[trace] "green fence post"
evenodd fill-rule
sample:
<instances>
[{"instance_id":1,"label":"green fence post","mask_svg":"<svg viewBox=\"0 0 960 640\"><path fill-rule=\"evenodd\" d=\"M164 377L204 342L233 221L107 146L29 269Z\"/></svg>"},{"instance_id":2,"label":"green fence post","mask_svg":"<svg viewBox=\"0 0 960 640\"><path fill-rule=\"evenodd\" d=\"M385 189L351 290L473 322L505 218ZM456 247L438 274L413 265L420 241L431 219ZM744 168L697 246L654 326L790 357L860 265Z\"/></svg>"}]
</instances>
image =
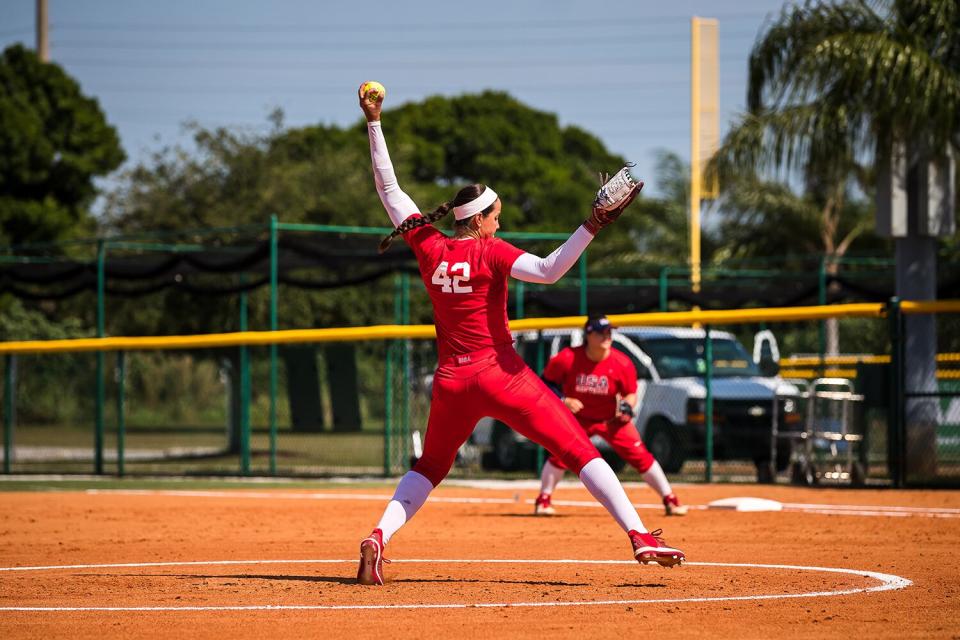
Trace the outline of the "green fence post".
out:
<instances>
[{"instance_id":1,"label":"green fence post","mask_svg":"<svg viewBox=\"0 0 960 640\"><path fill-rule=\"evenodd\" d=\"M96 355L95 406L95 440L94 444L95 466L94 472L99 475L103 473L104 414L105 391L104 384L104 351L97 351ZM96 310L97 338L103 338L105 334L105 275L106 243L102 238L97 240L97 291Z\"/></svg>"},{"instance_id":2,"label":"green fence post","mask_svg":"<svg viewBox=\"0 0 960 640\"><path fill-rule=\"evenodd\" d=\"M515 297L515 304L516 314L515 312L516 319L524 319L524 307L525 285L524 281L520 280L516 280Z\"/></svg>"},{"instance_id":3,"label":"green fence post","mask_svg":"<svg viewBox=\"0 0 960 640\"><path fill-rule=\"evenodd\" d=\"M386 368L385 375L385 392L384 396L385 400L384 415L384 456L383 460L384 476L386 477L390 476L391 470L391 461L390 463L392 430L391 426L393 410L393 346L392 341L385 341L386 354L385 363Z\"/></svg>"},{"instance_id":4,"label":"green fence post","mask_svg":"<svg viewBox=\"0 0 960 640\"><path fill-rule=\"evenodd\" d=\"M410 461L411 433L410 395L411 389L410 378L410 339L404 339L401 344L403 350L401 360L403 372L401 380L403 392L401 397L402 405L402 430L404 442L403 448L405 465L409 465ZM410 325L410 274L404 271L401 275L402 287L402 294L401 298L402 306L401 324Z\"/></svg>"},{"instance_id":5,"label":"green fence post","mask_svg":"<svg viewBox=\"0 0 960 640\"><path fill-rule=\"evenodd\" d=\"M543 331L539 330L537 334L536 373L539 377L545 368L546 360L545 346L543 338ZM538 476L542 471L545 461L545 449L540 445L537 455L537 470Z\"/></svg>"},{"instance_id":6,"label":"green fence post","mask_svg":"<svg viewBox=\"0 0 960 640\"><path fill-rule=\"evenodd\" d=\"M385 407L384 444L384 476L390 476L393 468L391 455L392 449L394 406L394 359L397 340L388 340L386 346ZM394 324L401 324L402 312L402 295L401 276L398 272L394 278Z\"/></svg>"},{"instance_id":7,"label":"green fence post","mask_svg":"<svg viewBox=\"0 0 960 640\"><path fill-rule=\"evenodd\" d=\"M250 475L251 453L250 400L251 386L249 360L249 347L241 344L239 356L240 394L240 425L241 475ZM240 292L240 331L245 333L248 329L248 303L246 290ZM240 277L241 284L244 284L244 277L242 273Z\"/></svg>"},{"instance_id":8,"label":"green fence post","mask_svg":"<svg viewBox=\"0 0 960 640\"><path fill-rule=\"evenodd\" d=\"M713 417L713 396L712 392L713 362L713 352L712 339L709 325L705 325L705 358L706 362L705 377L705 460L706 464L705 471L705 479L708 483L713 481L713 428L714 424Z\"/></svg>"},{"instance_id":9,"label":"green fence post","mask_svg":"<svg viewBox=\"0 0 960 640\"><path fill-rule=\"evenodd\" d=\"M117 351L117 358L116 378L117 388L117 473L119 477L123 477L125 473L125 364L125 351Z\"/></svg>"},{"instance_id":10,"label":"green fence post","mask_svg":"<svg viewBox=\"0 0 960 640\"><path fill-rule=\"evenodd\" d=\"M659 302L659 309L664 312L668 311L668 298L669 276L670 266L665 266L660 268L660 272L658 278Z\"/></svg>"},{"instance_id":11,"label":"green fence post","mask_svg":"<svg viewBox=\"0 0 960 640\"><path fill-rule=\"evenodd\" d=\"M4 382L4 474L11 474L13 439L13 432L15 413L15 388L16 366L16 356L8 353L5 357Z\"/></svg>"},{"instance_id":12,"label":"green fence post","mask_svg":"<svg viewBox=\"0 0 960 640\"><path fill-rule=\"evenodd\" d=\"M827 304L826 261L827 259L825 255L820 257L818 273L818 304L822 306ZM826 320L821 320L818 325L818 349L820 364L819 376L824 376L826 367L825 363L826 341Z\"/></svg>"},{"instance_id":13,"label":"green fence post","mask_svg":"<svg viewBox=\"0 0 960 640\"><path fill-rule=\"evenodd\" d=\"M905 440L904 425L903 351L902 317L899 298L893 296L888 303L888 316L891 345L891 354L889 378L890 384L888 403L888 463L892 484L897 488L903 488L905 481Z\"/></svg>"},{"instance_id":14,"label":"green fence post","mask_svg":"<svg viewBox=\"0 0 960 640\"><path fill-rule=\"evenodd\" d=\"M270 475L276 475L277 455L277 389L278 385L277 358L277 345L273 342L269 347L269 445L270 452L269 457ZM270 331L277 331L278 327L278 223L276 215L271 215L270 220Z\"/></svg>"},{"instance_id":15,"label":"green fence post","mask_svg":"<svg viewBox=\"0 0 960 640\"><path fill-rule=\"evenodd\" d=\"M585 250L581 255L578 261L580 285L580 290L579 311L580 315L586 315L588 307L587 304L587 255Z\"/></svg>"}]
</instances>

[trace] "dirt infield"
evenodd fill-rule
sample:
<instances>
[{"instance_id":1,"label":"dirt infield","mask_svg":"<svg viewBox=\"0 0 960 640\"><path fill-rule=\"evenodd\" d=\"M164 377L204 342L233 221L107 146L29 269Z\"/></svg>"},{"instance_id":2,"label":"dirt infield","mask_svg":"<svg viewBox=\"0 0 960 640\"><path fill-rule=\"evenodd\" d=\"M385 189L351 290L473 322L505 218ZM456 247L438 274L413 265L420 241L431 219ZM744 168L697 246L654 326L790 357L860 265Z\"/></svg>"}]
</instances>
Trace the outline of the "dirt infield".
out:
<instances>
[{"instance_id":1,"label":"dirt infield","mask_svg":"<svg viewBox=\"0 0 960 640\"><path fill-rule=\"evenodd\" d=\"M0 638L102 638L125 637L284 638L315 636L330 638L458 637L589 638L634 636L734 638L807 637L960 638L960 492L879 491L723 485L682 487L682 497L693 506L732 496L768 497L786 503L784 512L742 513L697 509L685 518L666 519L653 505L653 492L643 487L628 488L648 528L663 527L666 541L685 550L690 564L671 570L628 562L631 556L627 538L583 489L562 486L557 495L561 516L545 519L530 516L535 489L443 487L387 549L387 586L370 589L353 584L358 543L378 519L391 490L383 486L341 489L318 485L317 491L286 490L0 493Z\"/></svg>"}]
</instances>

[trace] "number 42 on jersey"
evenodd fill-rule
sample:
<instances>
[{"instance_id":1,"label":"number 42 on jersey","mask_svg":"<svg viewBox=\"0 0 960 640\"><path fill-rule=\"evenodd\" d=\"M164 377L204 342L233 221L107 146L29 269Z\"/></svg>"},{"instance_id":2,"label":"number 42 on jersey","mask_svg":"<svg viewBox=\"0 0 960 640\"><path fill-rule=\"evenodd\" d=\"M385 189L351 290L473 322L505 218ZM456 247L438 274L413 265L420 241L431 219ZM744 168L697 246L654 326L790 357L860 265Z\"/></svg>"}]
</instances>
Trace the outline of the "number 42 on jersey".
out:
<instances>
[{"instance_id":1,"label":"number 42 on jersey","mask_svg":"<svg viewBox=\"0 0 960 640\"><path fill-rule=\"evenodd\" d=\"M467 262L459 262L449 266L448 261L441 261L433 275L431 280L433 284L441 286L441 292L461 294L474 292L472 286L463 286L463 283L469 282L470 278L470 264Z\"/></svg>"}]
</instances>

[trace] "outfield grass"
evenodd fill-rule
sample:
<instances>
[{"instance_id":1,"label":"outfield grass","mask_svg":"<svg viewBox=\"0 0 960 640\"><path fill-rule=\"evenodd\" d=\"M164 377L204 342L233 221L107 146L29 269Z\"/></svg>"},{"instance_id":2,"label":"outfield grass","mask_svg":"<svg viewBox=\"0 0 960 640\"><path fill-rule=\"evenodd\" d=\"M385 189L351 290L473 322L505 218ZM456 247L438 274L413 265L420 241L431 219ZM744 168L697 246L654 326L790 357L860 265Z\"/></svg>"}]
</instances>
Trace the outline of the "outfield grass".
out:
<instances>
[{"instance_id":1,"label":"outfield grass","mask_svg":"<svg viewBox=\"0 0 960 640\"><path fill-rule=\"evenodd\" d=\"M300 489L319 490L351 488L394 489L397 480L359 480L355 482L332 482L320 479L314 480L294 479L290 480L255 478L143 478L53 479L35 479L27 477L15 480L0 479L0 491L75 491L98 490L238 490L265 489Z\"/></svg>"},{"instance_id":2,"label":"outfield grass","mask_svg":"<svg viewBox=\"0 0 960 640\"><path fill-rule=\"evenodd\" d=\"M125 472L133 474L237 473L241 469L239 452L230 452L228 439L223 430L196 429L131 429L125 436ZM384 437L381 431L368 431L344 433L296 433L286 430L277 432L277 472L285 474L383 473ZM93 471L94 435L89 427L79 428L66 426L18 427L14 439L15 458L12 467L12 472L35 473L80 473ZM251 468L255 475L269 470L270 437L268 432L260 428L251 436ZM104 453L105 471L116 472L117 438L115 431L104 433Z\"/></svg>"}]
</instances>

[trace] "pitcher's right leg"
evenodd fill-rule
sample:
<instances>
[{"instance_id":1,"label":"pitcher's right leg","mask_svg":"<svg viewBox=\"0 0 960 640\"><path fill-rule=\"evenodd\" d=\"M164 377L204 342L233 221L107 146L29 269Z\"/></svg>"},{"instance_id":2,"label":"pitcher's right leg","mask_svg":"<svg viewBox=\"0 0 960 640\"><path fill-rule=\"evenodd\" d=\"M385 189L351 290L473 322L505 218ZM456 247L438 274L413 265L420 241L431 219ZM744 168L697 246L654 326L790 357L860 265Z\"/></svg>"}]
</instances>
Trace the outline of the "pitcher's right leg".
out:
<instances>
[{"instance_id":1,"label":"pitcher's right leg","mask_svg":"<svg viewBox=\"0 0 960 640\"><path fill-rule=\"evenodd\" d=\"M490 413L494 417L501 420L529 439L540 444L562 460L564 465L577 472L583 484L630 536L632 546L636 549L635 536L643 536L641 548L648 549L659 543L657 538L650 536L612 469L602 458L574 417L562 403L530 369L524 365L523 370L510 375L505 372L498 378L496 374L484 377L482 381L491 395L497 399L496 413ZM682 562L683 552L663 545L667 555L654 554L653 560L666 566L667 556L674 565ZM640 563L650 558L634 554Z\"/></svg>"}]
</instances>

